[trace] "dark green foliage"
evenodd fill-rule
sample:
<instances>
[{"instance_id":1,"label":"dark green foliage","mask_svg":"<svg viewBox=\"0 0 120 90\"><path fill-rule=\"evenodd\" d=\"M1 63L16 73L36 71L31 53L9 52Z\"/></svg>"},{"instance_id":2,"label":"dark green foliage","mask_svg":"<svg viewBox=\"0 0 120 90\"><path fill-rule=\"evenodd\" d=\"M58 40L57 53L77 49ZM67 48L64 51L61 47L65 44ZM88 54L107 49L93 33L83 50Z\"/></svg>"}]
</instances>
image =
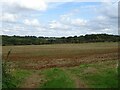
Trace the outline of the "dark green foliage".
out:
<instances>
[{"instance_id":1,"label":"dark green foliage","mask_svg":"<svg viewBox=\"0 0 120 90\"><path fill-rule=\"evenodd\" d=\"M62 37L56 38L58 37L43 37L27 36L10 36L2 35L2 42L3 40L2 44L3 46L8 45L34 45L49 44L53 44L68 43L80 43L95 42L116 42L120 41L119 39L120 37L119 35L115 35L101 34L92 34L88 35L88 34L84 36L77 36L71 37L73 36L67 37Z\"/></svg>"}]
</instances>

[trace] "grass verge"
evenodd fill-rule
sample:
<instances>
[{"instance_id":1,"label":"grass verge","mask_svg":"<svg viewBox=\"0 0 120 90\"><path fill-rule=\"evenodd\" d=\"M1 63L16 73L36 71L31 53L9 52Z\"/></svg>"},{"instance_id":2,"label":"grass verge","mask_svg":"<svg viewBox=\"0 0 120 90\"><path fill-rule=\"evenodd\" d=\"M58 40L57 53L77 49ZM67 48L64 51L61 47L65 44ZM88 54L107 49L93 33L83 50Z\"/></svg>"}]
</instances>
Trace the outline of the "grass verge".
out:
<instances>
[{"instance_id":1,"label":"grass verge","mask_svg":"<svg viewBox=\"0 0 120 90\"><path fill-rule=\"evenodd\" d=\"M72 71L70 72L76 75L80 78L80 80L86 83L88 87L89 86L91 88L117 88L118 86L118 74L116 66L116 61L106 61L108 62L89 64L83 64L78 67L70 68L67 70Z\"/></svg>"},{"instance_id":2,"label":"grass verge","mask_svg":"<svg viewBox=\"0 0 120 90\"><path fill-rule=\"evenodd\" d=\"M24 79L28 77L30 74L31 76L31 72L30 72L26 70L22 70L18 69L8 74L3 76L3 79L2 88L19 88L22 84L23 82L24 84Z\"/></svg>"},{"instance_id":3,"label":"grass verge","mask_svg":"<svg viewBox=\"0 0 120 90\"><path fill-rule=\"evenodd\" d=\"M24 82L24 79L28 77L28 76L32 74L32 72L27 70L18 69L16 70L11 74L15 77L15 79L18 81L16 83L18 89Z\"/></svg>"}]
</instances>

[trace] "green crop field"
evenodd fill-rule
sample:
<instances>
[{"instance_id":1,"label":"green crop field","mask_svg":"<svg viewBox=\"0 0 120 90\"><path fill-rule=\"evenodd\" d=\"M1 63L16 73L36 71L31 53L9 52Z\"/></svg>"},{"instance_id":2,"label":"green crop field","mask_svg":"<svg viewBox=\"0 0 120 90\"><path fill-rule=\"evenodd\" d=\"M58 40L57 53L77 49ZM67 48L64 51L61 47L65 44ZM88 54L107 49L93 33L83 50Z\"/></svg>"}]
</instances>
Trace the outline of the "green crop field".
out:
<instances>
[{"instance_id":1,"label":"green crop field","mask_svg":"<svg viewBox=\"0 0 120 90\"><path fill-rule=\"evenodd\" d=\"M105 42L103 43L92 43L72 44L59 44L39 45L34 45L8 46L4 46L2 47L2 51L3 55L2 56L4 61L8 64L9 64L10 74L15 77L12 81L13 84L14 82L14 87L19 88L117 88L118 86L118 77L117 79L118 74L117 70L118 50L118 43L109 42ZM11 52L7 60L6 60L8 52L11 48Z\"/></svg>"}]
</instances>

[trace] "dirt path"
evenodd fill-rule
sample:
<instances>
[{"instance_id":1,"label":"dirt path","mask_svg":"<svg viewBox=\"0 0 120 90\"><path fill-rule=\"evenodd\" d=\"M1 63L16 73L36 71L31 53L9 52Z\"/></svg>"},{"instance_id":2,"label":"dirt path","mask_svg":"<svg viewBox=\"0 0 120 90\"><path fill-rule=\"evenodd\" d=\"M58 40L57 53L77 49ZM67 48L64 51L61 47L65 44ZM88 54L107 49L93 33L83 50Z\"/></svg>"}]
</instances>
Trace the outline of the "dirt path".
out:
<instances>
[{"instance_id":1,"label":"dirt path","mask_svg":"<svg viewBox=\"0 0 120 90\"><path fill-rule=\"evenodd\" d=\"M73 78L75 80L76 88L86 88L88 87L84 84L86 83L81 82L79 78L74 75Z\"/></svg>"},{"instance_id":2,"label":"dirt path","mask_svg":"<svg viewBox=\"0 0 120 90\"><path fill-rule=\"evenodd\" d=\"M43 76L41 76L37 71L35 72L24 80L24 81L20 88L39 88L40 84L44 82ZM79 78L77 78L79 77L69 71L64 69L65 68L60 68L64 71L65 71L66 74L73 80L74 80L76 88L87 88L86 84L83 83L85 82L81 82Z\"/></svg>"},{"instance_id":3,"label":"dirt path","mask_svg":"<svg viewBox=\"0 0 120 90\"><path fill-rule=\"evenodd\" d=\"M77 88L87 88L87 85L83 82L81 82L79 78L77 78L79 77L69 71L64 69L63 67L62 70L66 72L71 78L72 79L74 80L76 87Z\"/></svg>"},{"instance_id":4,"label":"dirt path","mask_svg":"<svg viewBox=\"0 0 120 90\"><path fill-rule=\"evenodd\" d=\"M24 84L20 87L23 88L39 88L39 86L42 80L41 76L37 73L36 72L34 73L27 78L26 77Z\"/></svg>"}]
</instances>

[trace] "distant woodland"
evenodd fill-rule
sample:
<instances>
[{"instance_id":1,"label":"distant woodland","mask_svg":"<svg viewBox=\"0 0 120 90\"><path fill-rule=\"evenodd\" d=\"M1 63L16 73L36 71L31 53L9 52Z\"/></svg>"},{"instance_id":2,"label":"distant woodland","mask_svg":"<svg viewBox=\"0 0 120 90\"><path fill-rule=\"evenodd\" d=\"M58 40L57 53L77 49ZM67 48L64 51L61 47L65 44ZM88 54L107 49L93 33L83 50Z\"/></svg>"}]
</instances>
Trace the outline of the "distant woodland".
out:
<instances>
[{"instance_id":1,"label":"distant woodland","mask_svg":"<svg viewBox=\"0 0 120 90\"><path fill-rule=\"evenodd\" d=\"M43 36L38 37L34 36L14 36L16 35L12 36L2 35L2 44L3 46L10 45L36 45L51 44L61 44L65 43L63 44L72 43L81 43L96 42L116 42L120 41L120 36L118 35L101 34L100 34L85 34L87 35L82 36L84 35L80 36L76 36L62 37L41 37Z\"/></svg>"}]
</instances>

